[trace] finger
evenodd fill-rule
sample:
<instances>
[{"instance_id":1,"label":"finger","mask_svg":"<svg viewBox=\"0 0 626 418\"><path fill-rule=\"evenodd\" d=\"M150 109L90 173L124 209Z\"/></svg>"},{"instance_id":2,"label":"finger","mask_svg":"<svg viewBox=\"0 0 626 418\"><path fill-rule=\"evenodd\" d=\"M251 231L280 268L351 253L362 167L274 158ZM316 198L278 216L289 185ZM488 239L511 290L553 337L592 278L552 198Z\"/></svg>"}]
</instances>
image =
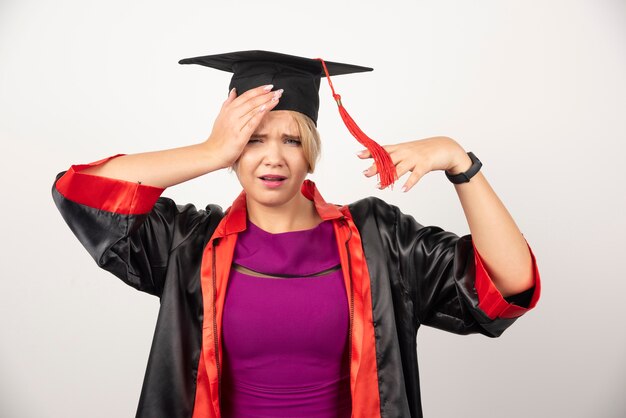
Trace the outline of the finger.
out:
<instances>
[{"instance_id":1,"label":"finger","mask_svg":"<svg viewBox=\"0 0 626 418\"><path fill-rule=\"evenodd\" d=\"M392 161L395 166L396 170L396 175L398 179L408 172L412 170L411 163L407 163L405 160L400 160L397 154L391 154ZM367 177L371 177L378 173L377 168L375 163L367 169L362 173Z\"/></svg>"},{"instance_id":2,"label":"finger","mask_svg":"<svg viewBox=\"0 0 626 418\"><path fill-rule=\"evenodd\" d=\"M248 138L253 134L263 118L266 114L270 111L278 104L279 101L276 97L275 101L273 98L269 103L263 105L256 109L252 111L247 115L247 119L245 123L239 131Z\"/></svg>"},{"instance_id":3,"label":"finger","mask_svg":"<svg viewBox=\"0 0 626 418\"><path fill-rule=\"evenodd\" d=\"M378 171L377 170L376 164L375 163L363 171L363 174L368 178L376 175Z\"/></svg>"},{"instance_id":4,"label":"finger","mask_svg":"<svg viewBox=\"0 0 626 418\"><path fill-rule=\"evenodd\" d=\"M254 114L252 114L245 124L242 127L240 131L243 137L249 139L256 129L265 115L264 111L259 111Z\"/></svg>"},{"instance_id":5,"label":"finger","mask_svg":"<svg viewBox=\"0 0 626 418\"><path fill-rule=\"evenodd\" d=\"M225 107L233 101L237 96L236 92L236 88L232 88L229 92L226 100L223 102L222 107L223 108Z\"/></svg>"},{"instance_id":6,"label":"finger","mask_svg":"<svg viewBox=\"0 0 626 418\"><path fill-rule=\"evenodd\" d=\"M272 97L269 101L265 102L258 106L251 109L247 114L244 115L239 119L245 121L240 130L242 130L251 126L250 123L254 118L254 122L255 120L253 131L251 132L252 134L264 116L275 107L276 107L279 102L280 95ZM260 115L260 119L256 117Z\"/></svg>"},{"instance_id":7,"label":"finger","mask_svg":"<svg viewBox=\"0 0 626 418\"><path fill-rule=\"evenodd\" d=\"M271 103L275 105L282 95L284 90L280 89L275 91L269 92L260 96L257 96L240 105L233 110L235 117L244 118L247 120L257 111L261 111L261 108L266 109L262 106L268 107Z\"/></svg>"},{"instance_id":8,"label":"finger","mask_svg":"<svg viewBox=\"0 0 626 418\"><path fill-rule=\"evenodd\" d=\"M268 85L264 85L253 88L248 90L239 96L240 97L242 102L246 101L258 96L265 94L269 92L273 89L274 85L272 84L266 84Z\"/></svg>"},{"instance_id":9,"label":"finger","mask_svg":"<svg viewBox=\"0 0 626 418\"><path fill-rule=\"evenodd\" d=\"M371 152L367 149L359 151L355 154L360 158L363 159L372 158ZM396 150L397 146L395 145L386 145L382 147L382 148L393 157L393 152Z\"/></svg>"},{"instance_id":10,"label":"finger","mask_svg":"<svg viewBox=\"0 0 626 418\"><path fill-rule=\"evenodd\" d=\"M398 145L386 145L382 147L391 155L398 149Z\"/></svg>"},{"instance_id":11,"label":"finger","mask_svg":"<svg viewBox=\"0 0 626 418\"><path fill-rule=\"evenodd\" d=\"M267 93L260 96L253 97L243 104L230 110L230 116L229 118L239 131L248 126L252 118L259 112L265 112L273 109L277 104L284 90L282 89L276 91ZM258 122L254 127L258 126Z\"/></svg>"},{"instance_id":12,"label":"finger","mask_svg":"<svg viewBox=\"0 0 626 418\"><path fill-rule=\"evenodd\" d=\"M267 85L259 86L255 88L248 90L240 95L237 99L234 104L236 108L243 106L247 103L251 101L267 95L271 92L274 86L272 83Z\"/></svg>"},{"instance_id":13,"label":"finger","mask_svg":"<svg viewBox=\"0 0 626 418\"><path fill-rule=\"evenodd\" d=\"M423 173L415 169L409 177L405 184L404 184L402 188L402 192L406 192L410 190L421 178L426 173Z\"/></svg>"},{"instance_id":14,"label":"finger","mask_svg":"<svg viewBox=\"0 0 626 418\"><path fill-rule=\"evenodd\" d=\"M408 171L413 171L414 167L412 168L409 164L402 162L400 162L400 163L396 165L396 171L397 177L398 179L405 175Z\"/></svg>"}]
</instances>

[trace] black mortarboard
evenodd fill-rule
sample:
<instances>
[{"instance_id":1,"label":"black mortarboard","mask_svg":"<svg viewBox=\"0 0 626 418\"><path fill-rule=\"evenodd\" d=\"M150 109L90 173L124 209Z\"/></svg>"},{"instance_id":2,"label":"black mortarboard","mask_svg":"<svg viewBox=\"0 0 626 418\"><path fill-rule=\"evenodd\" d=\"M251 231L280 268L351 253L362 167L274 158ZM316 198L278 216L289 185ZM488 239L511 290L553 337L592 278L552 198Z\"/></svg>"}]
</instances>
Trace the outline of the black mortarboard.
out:
<instances>
[{"instance_id":1,"label":"black mortarboard","mask_svg":"<svg viewBox=\"0 0 626 418\"><path fill-rule=\"evenodd\" d=\"M326 76L344 122L354 137L369 149L377 165L381 186L385 187L393 183L396 177L395 168L388 153L379 145L361 131L342 106L340 96L334 92L330 76L372 71L372 68L308 58L260 50L251 50L181 59L178 64L197 64L233 73L229 89L236 88L238 96L250 89L264 85L273 84L275 89L283 89L284 93L273 110L294 110L306 115L317 123L319 104L320 78Z\"/></svg>"},{"instance_id":2,"label":"black mortarboard","mask_svg":"<svg viewBox=\"0 0 626 418\"><path fill-rule=\"evenodd\" d=\"M273 84L275 89L284 89L284 93L274 110L295 110L308 116L317 124L319 104L319 90L321 77L325 76L323 67L319 60L266 51L252 50L197 57L180 60L179 64L197 64L233 73L229 89L236 88L237 94L241 94L248 90L264 85ZM373 68L325 61L330 76L370 71Z\"/></svg>"}]
</instances>

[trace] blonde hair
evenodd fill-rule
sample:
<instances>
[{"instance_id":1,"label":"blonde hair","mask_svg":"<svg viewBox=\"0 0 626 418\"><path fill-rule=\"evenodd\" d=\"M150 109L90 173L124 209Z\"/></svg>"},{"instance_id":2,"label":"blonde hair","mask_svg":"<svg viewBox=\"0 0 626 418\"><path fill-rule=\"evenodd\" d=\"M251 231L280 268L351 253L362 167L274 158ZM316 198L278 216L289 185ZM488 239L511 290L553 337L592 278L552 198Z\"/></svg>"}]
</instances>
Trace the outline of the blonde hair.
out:
<instances>
[{"instance_id":1,"label":"blonde hair","mask_svg":"<svg viewBox=\"0 0 626 418\"><path fill-rule=\"evenodd\" d=\"M319 159L321 152L321 142L319 133L314 122L307 116L299 112L290 110L289 112L292 116L298 127L302 147L304 156L309 165L308 173L313 173L317 162Z\"/></svg>"}]
</instances>

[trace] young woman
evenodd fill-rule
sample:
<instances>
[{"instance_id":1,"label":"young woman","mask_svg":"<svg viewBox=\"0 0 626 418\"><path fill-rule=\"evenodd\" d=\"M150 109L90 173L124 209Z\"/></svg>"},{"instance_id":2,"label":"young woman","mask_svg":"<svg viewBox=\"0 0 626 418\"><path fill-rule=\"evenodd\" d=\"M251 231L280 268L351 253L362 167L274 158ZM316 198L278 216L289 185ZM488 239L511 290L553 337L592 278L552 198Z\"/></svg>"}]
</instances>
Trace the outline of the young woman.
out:
<instances>
[{"instance_id":1,"label":"young woman","mask_svg":"<svg viewBox=\"0 0 626 418\"><path fill-rule=\"evenodd\" d=\"M87 165L75 165L58 176L53 188L54 200L66 221L98 264L137 289L160 297L161 307L137 414L141 417L421 417L415 333L424 324L461 334L478 333L496 337L538 302L539 278L534 257L519 229L482 174L478 160L449 137L434 137L385 147L399 177L411 173L402 190L407 191L426 173L444 169L455 186L472 234L463 238L434 226L426 227L379 199L367 198L346 206L329 205L306 175L314 170L321 146L316 128L319 81L323 73L319 61L260 51L200 57L194 62L234 72L231 88L206 142L163 151L115 156ZM244 190L225 213L215 204L199 211L193 205L180 206L160 196L164 189L210 172L232 167ZM340 64L326 63L334 74L343 74ZM376 163L365 171L366 178L378 175ZM259 85L259 76L274 83ZM359 157L372 158L367 149Z\"/></svg>"}]
</instances>

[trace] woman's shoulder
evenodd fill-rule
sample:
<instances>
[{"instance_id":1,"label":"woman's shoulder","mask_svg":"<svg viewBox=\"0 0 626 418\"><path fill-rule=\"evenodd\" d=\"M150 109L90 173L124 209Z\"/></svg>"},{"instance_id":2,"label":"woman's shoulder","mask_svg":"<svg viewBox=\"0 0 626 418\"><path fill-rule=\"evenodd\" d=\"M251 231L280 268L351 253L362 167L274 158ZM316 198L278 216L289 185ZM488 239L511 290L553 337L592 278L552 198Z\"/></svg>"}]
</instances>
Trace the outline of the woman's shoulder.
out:
<instances>
[{"instance_id":1,"label":"woman's shoulder","mask_svg":"<svg viewBox=\"0 0 626 418\"><path fill-rule=\"evenodd\" d=\"M369 196L348 205L347 206L353 219L357 225L365 225L369 220L372 225L397 225L400 227L405 227L409 224L413 225L417 228L422 228L421 223L417 222L413 215L404 212L397 206L389 203L382 199L373 196ZM439 229L436 225L431 227Z\"/></svg>"},{"instance_id":2,"label":"woman's shoulder","mask_svg":"<svg viewBox=\"0 0 626 418\"><path fill-rule=\"evenodd\" d=\"M353 218L356 222L363 222L369 218L373 218L391 222L398 217L401 213L400 209L397 206L390 204L382 199L373 196L369 196L349 204L347 206Z\"/></svg>"},{"instance_id":3,"label":"woman's shoulder","mask_svg":"<svg viewBox=\"0 0 626 418\"><path fill-rule=\"evenodd\" d=\"M158 199L148 217L159 222L170 223L179 231L181 239L187 239L190 235L199 234L203 235L213 232L219 223L224 218L225 213L221 206L216 204L209 204L199 210L193 203L179 204L171 198L162 196Z\"/></svg>"},{"instance_id":4,"label":"woman's shoulder","mask_svg":"<svg viewBox=\"0 0 626 418\"><path fill-rule=\"evenodd\" d=\"M399 224L401 224L401 213L397 207L377 197L370 196L356 201L347 205L352 221L358 230L361 237L364 242L375 242L383 244L383 246L390 245L393 240L388 239L395 236Z\"/></svg>"},{"instance_id":5,"label":"woman's shoulder","mask_svg":"<svg viewBox=\"0 0 626 418\"><path fill-rule=\"evenodd\" d=\"M198 217L207 217L209 216L224 217L224 211L220 205L214 204L207 204L204 209L197 209L196 205L192 203L188 203L182 204L177 202L171 198L164 196L160 196L157 200L153 208L163 211L193 214Z\"/></svg>"}]
</instances>

